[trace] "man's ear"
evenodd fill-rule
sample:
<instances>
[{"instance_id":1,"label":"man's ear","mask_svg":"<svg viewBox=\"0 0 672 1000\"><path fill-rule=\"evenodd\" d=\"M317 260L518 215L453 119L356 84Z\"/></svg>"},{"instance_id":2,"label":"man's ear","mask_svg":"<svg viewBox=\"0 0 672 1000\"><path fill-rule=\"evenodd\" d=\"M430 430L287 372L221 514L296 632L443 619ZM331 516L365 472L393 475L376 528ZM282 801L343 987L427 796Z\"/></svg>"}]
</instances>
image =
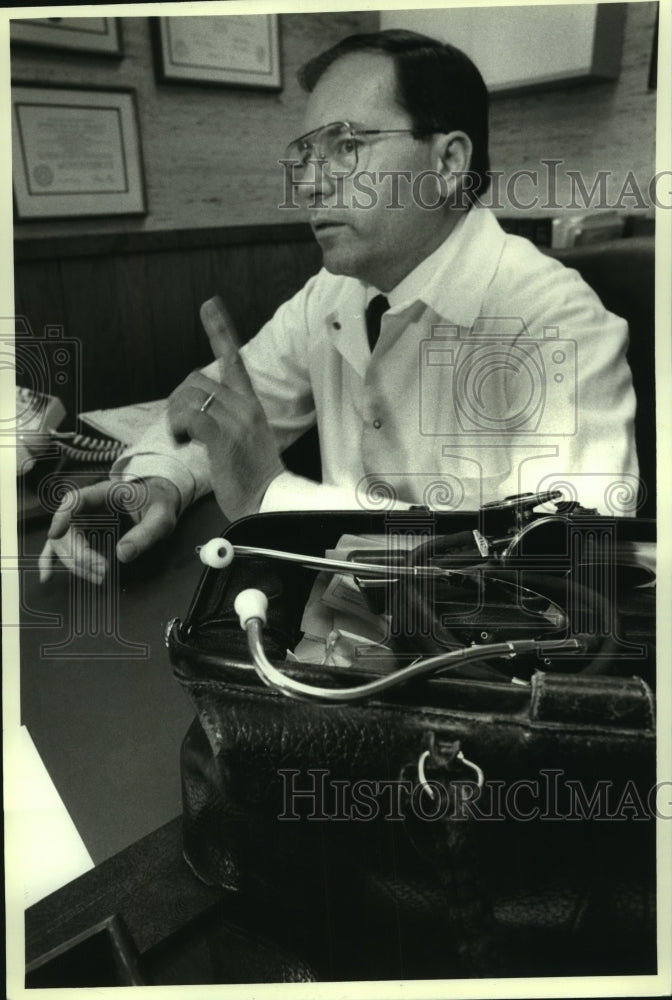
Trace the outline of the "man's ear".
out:
<instances>
[{"instance_id":1,"label":"man's ear","mask_svg":"<svg viewBox=\"0 0 672 1000\"><path fill-rule=\"evenodd\" d=\"M449 183L453 175L459 176L469 170L471 162L473 149L472 143L468 135L461 131L453 131L435 137L434 141L435 147L432 151L435 159L435 168Z\"/></svg>"}]
</instances>

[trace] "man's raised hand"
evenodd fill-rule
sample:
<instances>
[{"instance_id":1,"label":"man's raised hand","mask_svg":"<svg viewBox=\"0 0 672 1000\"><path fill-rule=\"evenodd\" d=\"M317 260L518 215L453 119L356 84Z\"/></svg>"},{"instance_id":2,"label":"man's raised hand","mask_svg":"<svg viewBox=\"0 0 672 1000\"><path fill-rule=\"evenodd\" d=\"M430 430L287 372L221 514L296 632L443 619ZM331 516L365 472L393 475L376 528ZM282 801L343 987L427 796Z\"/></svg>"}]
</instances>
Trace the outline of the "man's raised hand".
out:
<instances>
[{"instance_id":1,"label":"man's raised hand","mask_svg":"<svg viewBox=\"0 0 672 1000\"><path fill-rule=\"evenodd\" d=\"M202 442L208 451L213 489L219 505L225 515L232 520L257 512L268 486L284 469L273 434L239 354L232 324L220 300L216 298L205 303L201 310L201 318L215 355L219 360L221 381L215 381L199 371L193 373L173 392L168 403L168 418L173 434L179 442L190 439Z\"/></svg>"}]
</instances>

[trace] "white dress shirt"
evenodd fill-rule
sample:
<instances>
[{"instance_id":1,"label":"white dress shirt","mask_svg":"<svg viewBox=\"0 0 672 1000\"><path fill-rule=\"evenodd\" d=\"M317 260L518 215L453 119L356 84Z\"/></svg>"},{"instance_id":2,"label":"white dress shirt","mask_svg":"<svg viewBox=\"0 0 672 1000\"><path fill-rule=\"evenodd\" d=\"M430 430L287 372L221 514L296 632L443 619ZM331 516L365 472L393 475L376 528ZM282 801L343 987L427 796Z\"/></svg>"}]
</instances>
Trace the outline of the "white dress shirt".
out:
<instances>
[{"instance_id":1,"label":"white dress shirt","mask_svg":"<svg viewBox=\"0 0 672 1000\"><path fill-rule=\"evenodd\" d=\"M318 485L286 471L270 484L261 509L373 508L414 503L445 510L470 509L511 494L562 486L566 495L606 513L625 514L634 511L638 472L634 441L635 398L626 357L627 323L606 311L593 291L576 273L538 251L528 240L505 234L489 209L478 207L465 215L444 243L386 295L391 306L382 319L380 337L372 354L368 347L365 322L366 303L378 292L356 279L320 271L241 349L242 358L282 449L317 422L321 447L323 483ZM175 446L165 424L158 424L117 462L114 471L136 476L164 475L178 485L183 506L210 489L206 450L198 444ZM215 364L204 372L216 378Z\"/></svg>"}]
</instances>

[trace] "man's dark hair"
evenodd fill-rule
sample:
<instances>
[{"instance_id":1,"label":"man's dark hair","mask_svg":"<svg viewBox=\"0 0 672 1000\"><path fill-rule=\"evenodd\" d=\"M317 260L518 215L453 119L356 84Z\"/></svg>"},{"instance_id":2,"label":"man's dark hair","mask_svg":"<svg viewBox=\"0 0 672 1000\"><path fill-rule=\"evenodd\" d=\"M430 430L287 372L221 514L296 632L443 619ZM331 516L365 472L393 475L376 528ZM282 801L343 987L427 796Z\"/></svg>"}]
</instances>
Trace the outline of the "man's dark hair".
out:
<instances>
[{"instance_id":1,"label":"man's dark hair","mask_svg":"<svg viewBox=\"0 0 672 1000\"><path fill-rule=\"evenodd\" d=\"M394 29L373 33L350 35L305 64L298 73L298 80L303 89L310 92L330 66L339 59L352 53L375 52L388 55L393 59L396 73L397 102L410 115L416 139L431 133L445 133L455 130L463 131L470 137L473 147L470 169L472 176L470 198L486 191L489 185L488 120L489 95L483 79L475 64L461 51L451 45L412 31Z\"/></svg>"}]
</instances>

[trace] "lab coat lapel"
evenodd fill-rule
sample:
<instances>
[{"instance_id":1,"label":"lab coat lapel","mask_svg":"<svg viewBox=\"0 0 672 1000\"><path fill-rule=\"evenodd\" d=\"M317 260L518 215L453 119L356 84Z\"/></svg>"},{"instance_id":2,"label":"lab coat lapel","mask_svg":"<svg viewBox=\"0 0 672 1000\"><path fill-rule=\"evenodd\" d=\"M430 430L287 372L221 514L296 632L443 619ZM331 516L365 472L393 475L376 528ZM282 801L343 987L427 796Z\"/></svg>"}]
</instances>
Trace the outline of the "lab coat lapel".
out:
<instances>
[{"instance_id":1,"label":"lab coat lapel","mask_svg":"<svg viewBox=\"0 0 672 1000\"><path fill-rule=\"evenodd\" d=\"M365 317L366 293L364 286L354 279L352 282L347 282L336 306L325 318L325 332L330 341L346 362L361 378L365 378L370 358L370 351L367 338Z\"/></svg>"}]
</instances>

